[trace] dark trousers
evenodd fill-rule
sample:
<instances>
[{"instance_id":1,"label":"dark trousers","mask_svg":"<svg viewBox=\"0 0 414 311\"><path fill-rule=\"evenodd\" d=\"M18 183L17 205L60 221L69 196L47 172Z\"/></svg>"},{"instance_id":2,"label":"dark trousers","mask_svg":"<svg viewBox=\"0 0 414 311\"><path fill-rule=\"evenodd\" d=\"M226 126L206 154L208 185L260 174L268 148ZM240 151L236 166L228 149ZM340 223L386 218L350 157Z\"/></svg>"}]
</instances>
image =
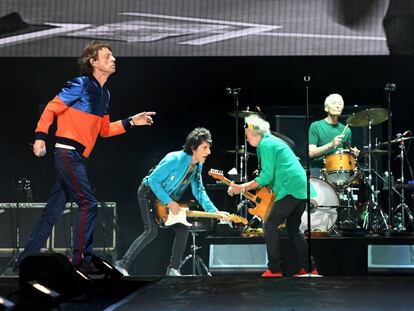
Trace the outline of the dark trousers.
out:
<instances>
[{"instance_id":1,"label":"dark trousers","mask_svg":"<svg viewBox=\"0 0 414 311\"><path fill-rule=\"evenodd\" d=\"M31 234L23 252L19 255L19 261L28 256L38 253L51 234L52 229L58 220L65 208L67 202L75 201L79 207L78 217L75 225L73 247L72 264L77 265L84 259L87 263L91 261L92 254L93 230L96 218L97 208L97 201L93 194L87 174L86 167L86 159L79 153L75 150L71 150L56 148L55 153L55 167L58 173L57 177L46 205L40 217Z\"/></svg>"},{"instance_id":2,"label":"dark trousers","mask_svg":"<svg viewBox=\"0 0 414 311\"><path fill-rule=\"evenodd\" d=\"M141 216L144 226L144 232L139 236L135 240L124 255L122 259L124 266L128 270L131 264L146 246L158 236L158 225L155 219L153 211L155 204L155 197L151 190L148 186L141 184L137 193ZM175 226L172 228L175 232L175 237L172 249L172 253L169 267L171 268L178 269L180 265L187 243L189 231L188 228L181 226Z\"/></svg>"},{"instance_id":3,"label":"dark trousers","mask_svg":"<svg viewBox=\"0 0 414 311\"><path fill-rule=\"evenodd\" d=\"M289 238L293 244L298 254L301 265L305 270L308 270L308 256L307 243L299 229L301 218L306 206L306 200L297 199L290 195L288 195L279 201L275 202L266 220L263 225L265 242L266 242L268 259L268 268L274 273L282 271L281 262L280 246L278 226L282 224L286 221L286 226Z\"/></svg>"}]
</instances>

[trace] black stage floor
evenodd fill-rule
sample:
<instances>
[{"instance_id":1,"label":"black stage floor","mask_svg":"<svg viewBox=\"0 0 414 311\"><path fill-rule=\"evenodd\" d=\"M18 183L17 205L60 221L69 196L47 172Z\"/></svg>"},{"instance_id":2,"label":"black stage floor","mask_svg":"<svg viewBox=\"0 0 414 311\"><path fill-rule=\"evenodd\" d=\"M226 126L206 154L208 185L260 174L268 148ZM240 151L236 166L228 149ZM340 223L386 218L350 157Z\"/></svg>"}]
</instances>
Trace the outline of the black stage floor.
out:
<instances>
[{"instance_id":1,"label":"black stage floor","mask_svg":"<svg viewBox=\"0 0 414 311\"><path fill-rule=\"evenodd\" d=\"M178 277L148 280L140 278L125 278L103 288L96 290L86 298L74 301L66 302L59 305L60 310L98 310L117 311L144 310L148 311L157 310L255 310L358 310L414 310L414 301L411 296L414 289L414 277L408 276L343 277L303 278L263 278L255 276L242 276L235 275L223 277ZM11 282L2 278L0 288L4 291L4 284Z\"/></svg>"},{"instance_id":2,"label":"black stage floor","mask_svg":"<svg viewBox=\"0 0 414 311\"><path fill-rule=\"evenodd\" d=\"M127 311L132 310L229 310L357 310L414 310L414 303L412 296L414 277L368 277L336 278L294 278L266 279L258 277L240 277L236 275L232 277L176 278L165 278L140 289L118 304L106 309Z\"/></svg>"}]
</instances>

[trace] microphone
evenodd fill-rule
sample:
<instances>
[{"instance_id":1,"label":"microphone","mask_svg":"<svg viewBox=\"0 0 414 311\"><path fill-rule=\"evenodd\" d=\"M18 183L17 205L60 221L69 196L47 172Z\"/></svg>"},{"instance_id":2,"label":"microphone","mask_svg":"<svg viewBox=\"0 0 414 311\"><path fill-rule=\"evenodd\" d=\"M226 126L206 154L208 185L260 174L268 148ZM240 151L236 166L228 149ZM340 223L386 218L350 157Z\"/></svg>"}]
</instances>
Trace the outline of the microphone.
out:
<instances>
[{"instance_id":1,"label":"microphone","mask_svg":"<svg viewBox=\"0 0 414 311\"><path fill-rule=\"evenodd\" d=\"M405 135L410 134L411 137L411 130L406 130L402 135L403 136L407 136Z\"/></svg>"},{"instance_id":2,"label":"microphone","mask_svg":"<svg viewBox=\"0 0 414 311\"><path fill-rule=\"evenodd\" d=\"M238 95L240 93L241 89L242 88L236 88L226 87L225 90L228 93L226 94L233 95Z\"/></svg>"},{"instance_id":3,"label":"microphone","mask_svg":"<svg viewBox=\"0 0 414 311\"><path fill-rule=\"evenodd\" d=\"M396 91L396 84L394 83L386 83L385 90L391 92Z\"/></svg>"},{"instance_id":4,"label":"microphone","mask_svg":"<svg viewBox=\"0 0 414 311\"><path fill-rule=\"evenodd\" d=\"M262 112L261 108L259 106L255 106L255 110L260 113Z\"/></svg>"},{"instance_id":5,"label":"microphone","mask_svg":"<svg viewBox=\"0 0 414 311\"><path fill-rule=\"evenodd\" d=\"M37 156L42 157L46 155L46 150L47 149L43 148L39 151L39 155Z\"/></svg>"}]
</instances>

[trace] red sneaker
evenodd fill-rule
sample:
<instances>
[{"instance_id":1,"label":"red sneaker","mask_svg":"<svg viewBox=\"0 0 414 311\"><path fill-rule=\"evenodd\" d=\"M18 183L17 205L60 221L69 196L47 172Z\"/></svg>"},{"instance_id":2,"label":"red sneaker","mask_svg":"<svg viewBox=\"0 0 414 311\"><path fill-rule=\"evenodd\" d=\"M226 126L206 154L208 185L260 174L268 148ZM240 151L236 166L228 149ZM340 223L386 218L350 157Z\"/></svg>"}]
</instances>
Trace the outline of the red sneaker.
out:
<instances>
[{"instance_id":1,"label":"red sneaker","mask_svg":"<svg viewBox=\"0 0 414 311\"><path fill-rule=\"evenodd\" d=\"M280 272L272 273L271 270L268 269L260 276L265 277L283 277L283 274Z\"/></svg>"},{"instance_id":2,"label":"red sneaker","mask_svg":"<svg viewBox=\"0 0 414 311\"><path fill-rule=\"evenodd\" d=\"M309 274L304 268L301 268L298 273L293 275L295 277L300 277L298 276ZM316 267L314 267L310 274L313 275L319 275L318 271L317 271Z\"/></svg>"}]
</instances>

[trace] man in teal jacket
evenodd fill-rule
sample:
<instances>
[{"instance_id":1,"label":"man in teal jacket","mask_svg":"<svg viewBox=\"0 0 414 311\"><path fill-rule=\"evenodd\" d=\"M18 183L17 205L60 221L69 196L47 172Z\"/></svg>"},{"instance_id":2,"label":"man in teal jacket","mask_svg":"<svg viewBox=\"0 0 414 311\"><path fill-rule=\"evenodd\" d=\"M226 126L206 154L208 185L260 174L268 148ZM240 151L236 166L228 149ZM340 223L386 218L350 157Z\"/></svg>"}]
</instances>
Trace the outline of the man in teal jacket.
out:
<instances>
[{"instance_id":1,"label":"man in teal jacket","mask_svg":"<svg viewBox=\"0 0 414 311\"><path fill-rule=\"evenodd\" d=\"M195 198L205 211L213 213L221 213L223 219L227 219L227 213L218 211L208 196L203 185L201 173L204 162L211 152L210 149L212 142L211 134L206 128L196 128L188 135L182 150L169 153L165 156L149 175L144 178L138 190L138 198L142 219L144 223L144 232L134 241L121 260L116 262L116 268L125 275L129 275L128 270L131 264L143 249L147 245L157 237L158 233L158 225L151 210L155 207L156 199L168 207L170 213L177 214L181 209L178 202L189 185ZM167 276L181 276L179 269L188 239L189 228L184 226L174 226L175 236L170 263L167 272Z\"/></svg>"},{"instance_id":2,"label":"man in teal jacket","mask_svg":"<svg viewBox=\"0 0 414 311\"><path fill-rule=\"evenodd\" d=\"M298 253L301 266L299 274L304 274L308 273L308 254L306 241L299 230L302 215L306 207L307 193L307 184L306 175L296 156L286 143L280 139L270 134L269 130L270 128L269 123L255 115L252 115L245 118L245 132L247 140L251 146L257 147L257 153L260 170L258 176L253 180L239 185L232 183L228 189L229 195L234 195L246 191L267 186L275 193L276 197L275 201L271 207L267 217L264 222L263 226L268 258L268 269L261 275L264 277L279 277L283 276L279 243L279 236L278 227L285 222L289 237L293 243ZM315 196L315 191L311 185L311 197ZM316 268L312 265L312 274L317 274Z\"/></svg>"}]
</instances>

